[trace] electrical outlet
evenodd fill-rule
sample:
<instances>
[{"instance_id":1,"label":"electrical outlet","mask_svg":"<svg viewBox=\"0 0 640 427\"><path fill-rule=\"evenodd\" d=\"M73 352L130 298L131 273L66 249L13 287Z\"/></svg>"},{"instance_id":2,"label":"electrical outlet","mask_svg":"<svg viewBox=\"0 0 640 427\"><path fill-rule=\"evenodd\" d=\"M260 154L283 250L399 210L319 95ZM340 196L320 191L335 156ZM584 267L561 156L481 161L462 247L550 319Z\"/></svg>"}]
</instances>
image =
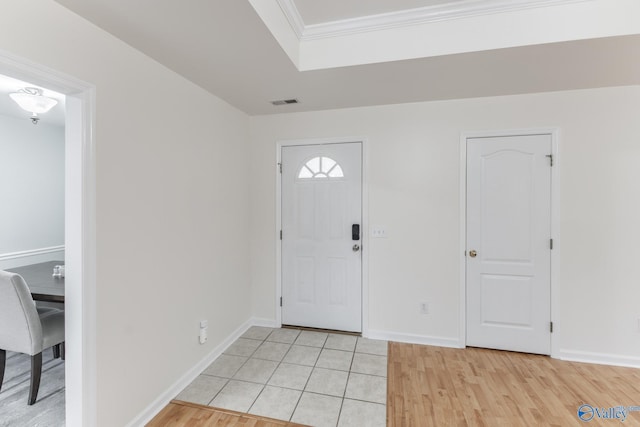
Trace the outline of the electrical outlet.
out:
<instances>
[{"instance_id":1,"label":"electrical outlet","mask_svg":"<svg viewBox=\"0 0 640 427\"><path fill-rule=\"evenodd\" d=\"M206 343L207 339L208 320L201 320L200 322L199 339L199 343L202 344Z\"/></svg>"},{"instance_id":2,"label":"electrical outlet","mask_svg":"<svg viewBox=\"0 0 640 427\"><path fill-rule=\"evenodd\" d=\"M427 302L421 302L419 306L420 313L423 314L429 314L429 303Z\"/></svg>"}]
</instances>

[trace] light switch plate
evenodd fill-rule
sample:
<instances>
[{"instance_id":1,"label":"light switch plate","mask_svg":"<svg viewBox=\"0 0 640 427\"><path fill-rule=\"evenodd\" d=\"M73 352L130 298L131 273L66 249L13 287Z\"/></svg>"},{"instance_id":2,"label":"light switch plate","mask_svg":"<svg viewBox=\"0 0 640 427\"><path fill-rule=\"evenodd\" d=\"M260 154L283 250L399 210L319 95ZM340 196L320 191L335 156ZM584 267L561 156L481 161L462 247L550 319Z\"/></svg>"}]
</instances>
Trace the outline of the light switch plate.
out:
<instances>
[{"instance_id":1,"label":"light switch plate","mask_svg":"<svg viewBox=\"0 0 640 427\"><path fill-rule=\"evenodd\" d=\"M383 226L373 226L371 230L371 237L374 238L386 238L387 236L387 232L385 227Z\"/></svg>"}]
</instances>

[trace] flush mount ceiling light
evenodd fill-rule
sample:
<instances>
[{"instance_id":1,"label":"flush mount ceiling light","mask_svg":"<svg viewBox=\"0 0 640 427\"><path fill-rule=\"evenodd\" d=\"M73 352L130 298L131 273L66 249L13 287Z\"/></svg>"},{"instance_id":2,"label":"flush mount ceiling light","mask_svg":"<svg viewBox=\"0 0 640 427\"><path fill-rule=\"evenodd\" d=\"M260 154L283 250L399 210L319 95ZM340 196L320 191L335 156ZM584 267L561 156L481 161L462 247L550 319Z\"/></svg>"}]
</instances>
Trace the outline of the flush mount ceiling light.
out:
<instances>
[{"instance_id":1,"label":"flush mount ceiling light","mask_svg":"<svg viewBox=\"0 0 640 427\"><path fill-rule=\"evenodd\" d=\"M43 92L42 89L31 87L27 87L9 95L23 110L33 113L31 119L34 124L37 124L39 120L38 115L47 112L59 102L57 100L43 96Z\"/></svg>"}]
</instances>

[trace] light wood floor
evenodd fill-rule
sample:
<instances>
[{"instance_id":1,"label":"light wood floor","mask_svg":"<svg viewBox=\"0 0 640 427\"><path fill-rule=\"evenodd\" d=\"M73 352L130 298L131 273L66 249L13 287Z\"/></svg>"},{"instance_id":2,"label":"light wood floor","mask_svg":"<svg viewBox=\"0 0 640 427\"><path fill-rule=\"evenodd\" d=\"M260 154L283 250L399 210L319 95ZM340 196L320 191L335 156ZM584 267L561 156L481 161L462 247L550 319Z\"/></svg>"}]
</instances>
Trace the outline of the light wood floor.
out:
<instances>
[{"instance_id":1,"label":"light wood floor","mask_svg":"<svg viewBox=\"0 0 640 427\"><path fill-rule=\"evenodd\" d=\"M617 420L595 420L587 424L577 418L578 407L584 403L603 408L619 406L640 406L640 369L615 367L567 362L541 356L473 348L455 349L396 343L389 343L388 372L387 425L391 427L458 426L501 427L536 426L558 426L613 425L640 426L640 412L631 412L623 425ZM170 426L209 427L243 426L258 427L293 427L297 424L267 419L173 400L148 426L150 427Z\"/></svg>"},{"instance_id":2,"label":"light wood floor","mask_svg":"<svg viewBox=\"0 0 640 427\"><path fill-rule=\"evenodd\" d=\"M630 406L640 405L640 369L566 362L541 356L473 348L453 349L394 343L389 344L387 425L396 427L407 426L538 426L631 425L640 426L640 412L631 412L624 425L617 420L594 420L590 423L581 422L577 416L578 407L583 404L590 404L597 407Z\"/></svg>"},{"instance_id":3,"label":"light wood floor","mask_svg":"<svg viewBox=\"0 0 640 427\"><path fill-rule=\"evenodd\" d=\"M230 427L235 426L258 427L305 427L298 424L255 416L222 409L216 409L209 407L181 401L174 400L161 411L146 427Z\"/></svg>"}]
</instances>

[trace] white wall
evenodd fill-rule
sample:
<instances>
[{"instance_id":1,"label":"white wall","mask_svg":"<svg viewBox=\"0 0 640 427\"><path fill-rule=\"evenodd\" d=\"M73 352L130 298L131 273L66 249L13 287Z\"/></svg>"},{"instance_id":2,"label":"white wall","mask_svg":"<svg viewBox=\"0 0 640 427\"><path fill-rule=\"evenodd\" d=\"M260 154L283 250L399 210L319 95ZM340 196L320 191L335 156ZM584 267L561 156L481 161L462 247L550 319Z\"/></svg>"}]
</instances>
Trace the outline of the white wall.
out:
<instances>
[{"instance_id":1,"label":"white wall","mask_svg":"<svg viewBox=\"0 0 640 427\"><path fill-rule=\"evenodd\" d=\"M275 218L276 143L280 140L353 136L367 137L370 145L366 168L369 181L369 224L386 226L388 238L369 240L369 277L370 295L369 326L371 334L398 334L436 343L456 343L460 336L460 227L459 143L461 132L470 131L558 127L560 131L560 235L556 241L560 262L558 267L559 317L554 319L558 345L555 352L563 357L640 365L640 338L638 327L640 290L636 265L640 255L640 186L640 119L640 87L604 89L398 105L254 117L250 119L251 127L252 266L253 307L255 316L276 319ZM430 315L418 314L418 301L430 301Z\"/></svg>"},{"instance_id":2,"label":"white wall","mask_svg":"<svg viewBox=\"0 0 640 427\"><path fill-rule=\"evenodd\" d=\"M23 120L11 117L0 115L0 197L2 208L0 212L0 270L32 263L64 259L64 251L60 250L64 243L64 127L49 125L42 120L37 126L33 125L26 114Z\"/></svg>"},{"instance_id":3,"label":"white wall","mask_svg":"<svg viewBox=\"0 0 640 427\"><path fill-rule=\"evenodd\" d=\"M249 191L246 171L248 117L244 114L50 0L27 2L1 0L0 5L0 49L44 65L96 85L95 139L96 143L97 265L97 417L99 426L124 426L132 420L251 316L249 278L247 259ZM209 341L204 345L197 344L199 319L209 319Z\"/></svg>"}]
</instances>

